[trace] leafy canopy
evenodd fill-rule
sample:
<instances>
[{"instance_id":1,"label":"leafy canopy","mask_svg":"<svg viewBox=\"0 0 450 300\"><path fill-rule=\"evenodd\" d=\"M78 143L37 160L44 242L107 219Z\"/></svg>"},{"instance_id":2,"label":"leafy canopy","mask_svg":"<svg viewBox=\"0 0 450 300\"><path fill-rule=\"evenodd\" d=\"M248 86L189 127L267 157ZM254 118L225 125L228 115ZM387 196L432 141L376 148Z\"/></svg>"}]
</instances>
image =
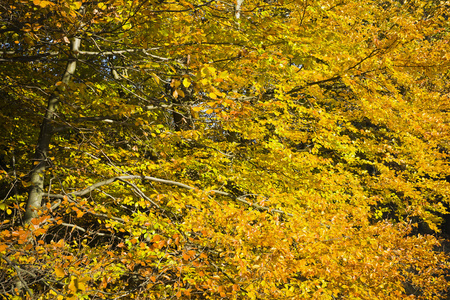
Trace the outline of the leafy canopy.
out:
<instances>
[{"instance_id":1,"label":"leafy canopy","mask_svg":"<svg viewBox=\"0 0 450 300\"><path fill-rule=\"evenodd\" d=\"M73 1L3 0L1 8L0 107L0 182L2 219L0 233L1 294L13 299L404 299L407 295L419 299L443 299L449 286L445 277L449 264L443 219L448 212L450 189L449 146L449 3L442 1L322 1L246 0L242 1L148 0Z\"/></svg>"}]
</instances>

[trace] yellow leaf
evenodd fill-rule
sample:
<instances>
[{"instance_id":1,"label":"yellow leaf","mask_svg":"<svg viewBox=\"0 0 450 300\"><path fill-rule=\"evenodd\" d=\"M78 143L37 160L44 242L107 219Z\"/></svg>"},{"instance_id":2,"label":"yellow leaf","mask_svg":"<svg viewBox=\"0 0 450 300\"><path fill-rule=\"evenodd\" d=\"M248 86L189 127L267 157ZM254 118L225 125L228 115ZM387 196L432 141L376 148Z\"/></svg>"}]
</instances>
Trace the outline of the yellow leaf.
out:
<instances>
[{"instance_id":1,"label":"yellow leaf","mask_svg":"<svg viewBox=\"0 0 450 300\"><path fill-rule=\"evenodd\" d=\"M80 1L76 1L78 2L74 2L73 5L74 9L76 10L80 9L81 5L82 7L82 2Z\"/></svg>"},{"instance_id":2,"label":"yellow leaf","mask_svg":"<svg viewBox=\"0 0 450 300\"><path fill-rule=\"evenodd\" d=\"M86 283L89 279L89 277L82 277L84 278L80 278L78 282L78 289L82 291L85 291L86 289Z\"/></svg>"},{"instance_id":3,"label":"yellow leaf","mask_svg":"<svg viewBox=\"0 0 450 300\"><path fill-rule=\"evenodd\" d=\"M77 291L78 279L76 277L72 277L72 278L68 286L68 289L73 292L76 293Z\"/></svg>"},{"instance_id":4,"label":"yellow leaf","mask_svg":"<svg viewBox=\"0 0 450 300\"><path fill-rule=\"evenodd\" d=\"M55 274L59 277L63 277L65 276L65 272L63 268L59 267L55 267Z\"/></svg>"},{"instance_id":5,"label":"yellow leaf","mask_svg":"<svg viewBox=\"0 0 450 300\"><path fill-rule=\"evenodd\" d=\"M209 97L213 99L217 99L217 95L214 93L209 93Z\"/></svg>"},{"instance_id":6,"label":"yellow leaf","mask_svg":"<svg viewBox=\"0 0 450 300\"><path fill-rule=\"evenodd\" d=\"M198 112L202 110L203 108L199 106L195 107L192 107L192 110L196 112Z\"/></svg>"},{"instance_id":7,"label":"yellow leaf","mask_svg":"<svg viewBox=\"0 0 450 300\"><path fill-rule=\"evenodd\" d=\"M213 93L214 93L219 96L222 96L222 93L216 88L215 87L211 87Z\"/></svg>"},{"instance_id":8,"label":"yellow leaf","mask_svg":"<svg viewBox=\"0 0 450 300\"><path fill-rule=\"evenodd\" d=\"M228 71L222 71L224 72L219 72L218 76L222 79L224 79L228 77L229 77Z\"/></svg>"},{"instance_id":9,"label":"yellow leaf","mask_svg":"<svg viewBox=\"0 0 450 300\"><path fill-rule=\"evenodd\" d=\"M154 73L151 73L151 75L157 84L159 84L160 80L158 76Z\"/></svg>"},{"instance_id":10,"label":"yellow leaf","mask_svg":"<svg viewBox=\"0 0 450 300\"><path fill-rule=\"evenodd\" d=\"M103 10L107 8L106 4L102 3L98 3L98 5L97 5L99 9Z\"/></svg>"},{"instance_id":11,"label":"yellow leaf","mask_svg":"<svg viewBox=\"0 0 450 300\"><path fill-rule=\"evenodd\" d=\"M187 89L191 84L191 83L188 78L184 78L183 80L183 84Z\"/></svg>"},{"instance_id":12,"label":"yellow leaf","mask_svg":"<svg viewBox=\"0 0 450 300\"><path fill-rule=\"evenodd\" d=\"M80 291L84 291L86 290L86 286L85 284L89 279L89 277L77 278L79 277L72 277L68 287L70 291L76 293Z\"/></svg>"}]
</instances>

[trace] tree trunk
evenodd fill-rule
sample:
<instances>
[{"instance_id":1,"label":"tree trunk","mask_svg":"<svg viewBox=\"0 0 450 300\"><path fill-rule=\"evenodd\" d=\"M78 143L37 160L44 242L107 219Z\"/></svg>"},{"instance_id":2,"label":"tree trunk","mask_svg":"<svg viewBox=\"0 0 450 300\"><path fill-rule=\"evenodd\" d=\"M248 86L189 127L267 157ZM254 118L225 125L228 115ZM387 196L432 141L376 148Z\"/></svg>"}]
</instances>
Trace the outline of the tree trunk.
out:
<instances>
[{"instance_id":1,"label":"tree trunk","mask_svg":"<svg viewBox=\"0 0 450 300\"><path fill-rule=\"evenodd\" d=\"M31 180L31 185L29 195L27 202L25 215L23 221L25 224L30 223L31 220L37 216L37 211L41 208L43 192L44 192L44 179L45 171L48 165L48 153L49 147L53 133L53 121L55 117L59 100L56 94L49 97L47 109L43 120L33 163L35 167L33 169L30 174ZM61 81L65 85L69 84L70 80L76 69L76 65L77 61L76 56L80 49L81 42L81 38L74 38L71 47L71 56L67 65Z\"/></svg>"}]
</instances>

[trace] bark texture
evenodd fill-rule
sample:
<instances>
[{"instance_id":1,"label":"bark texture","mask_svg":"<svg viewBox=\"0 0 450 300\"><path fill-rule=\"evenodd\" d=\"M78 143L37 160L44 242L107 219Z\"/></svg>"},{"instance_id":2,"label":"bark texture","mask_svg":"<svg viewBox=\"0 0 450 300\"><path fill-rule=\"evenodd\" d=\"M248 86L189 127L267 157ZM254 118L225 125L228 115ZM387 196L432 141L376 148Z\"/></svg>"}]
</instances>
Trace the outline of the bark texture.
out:
<instances>
[{"instance_id":1,"label":"bark texture","mask_svg":"<svg viewBox=\"0 0 450 300\"><path fill-rule=\"evenodd\" d=\"M48 155L49 147L53 133L53 121L55 118L57 111L57 107L59 100L58 96L54 94L49 98L46 112L42 123L33 163L34 167L30 174L31 181L31 185L26 207L26 210L23 222L26 224L28 223L37 216L37 211L41 208L44 189L44 179L45 171L49 164ZM81 38L75 38L72 40L71 51L71 55L61 80L63 84L68 85L76 69L77 59L81 43Z\"/></svg>"}]
</instances>

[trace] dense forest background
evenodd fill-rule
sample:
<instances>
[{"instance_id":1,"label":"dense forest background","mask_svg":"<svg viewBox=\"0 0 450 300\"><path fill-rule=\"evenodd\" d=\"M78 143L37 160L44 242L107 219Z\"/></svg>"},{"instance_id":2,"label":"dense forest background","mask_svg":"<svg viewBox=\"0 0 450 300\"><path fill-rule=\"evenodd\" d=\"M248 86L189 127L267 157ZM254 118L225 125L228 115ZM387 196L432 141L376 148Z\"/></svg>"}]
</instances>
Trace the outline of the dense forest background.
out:
<instances>
[{"instance_id":1,"label":"dense forest background","mask_svg":"<svg viewBox=\"0 0 450 300\"><path fill-rule=\"evenodd\" d=\"M450 126L450 2L434 0L290 0L108 0L2 0L0 4L0 237L0 295L7 299L430 299L447 299L449 286Z\"/></svg>"}]
</instances>

